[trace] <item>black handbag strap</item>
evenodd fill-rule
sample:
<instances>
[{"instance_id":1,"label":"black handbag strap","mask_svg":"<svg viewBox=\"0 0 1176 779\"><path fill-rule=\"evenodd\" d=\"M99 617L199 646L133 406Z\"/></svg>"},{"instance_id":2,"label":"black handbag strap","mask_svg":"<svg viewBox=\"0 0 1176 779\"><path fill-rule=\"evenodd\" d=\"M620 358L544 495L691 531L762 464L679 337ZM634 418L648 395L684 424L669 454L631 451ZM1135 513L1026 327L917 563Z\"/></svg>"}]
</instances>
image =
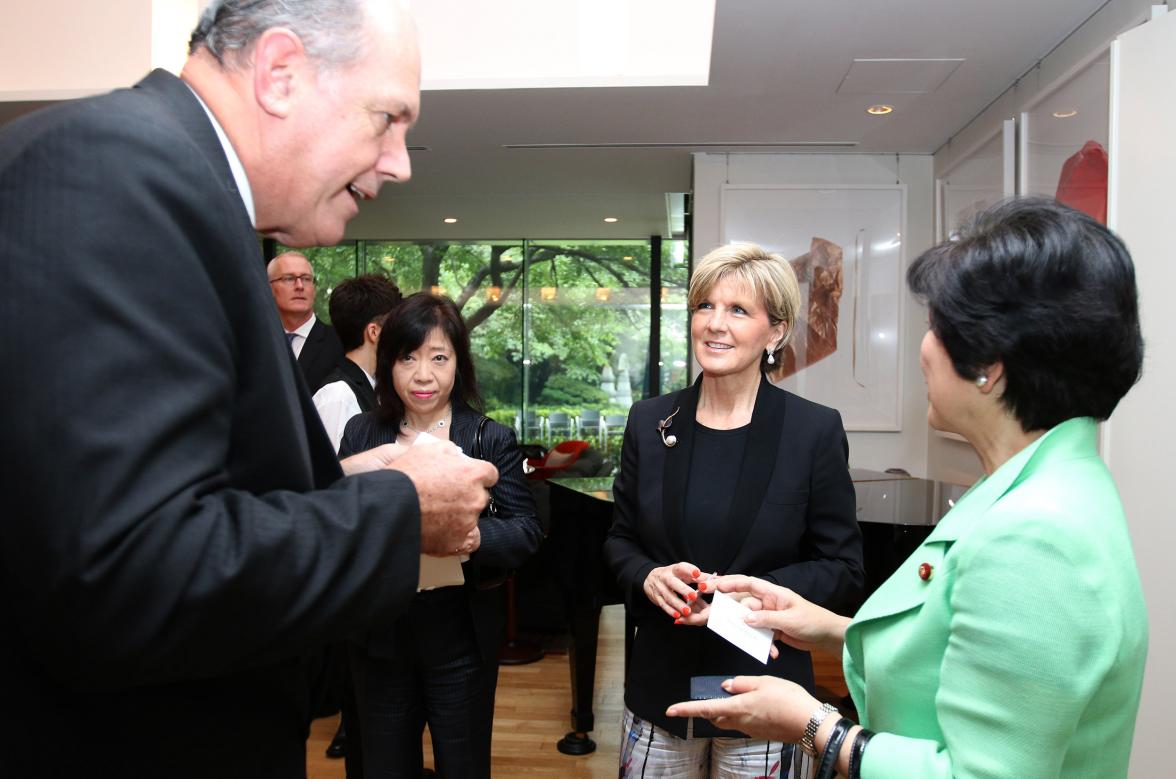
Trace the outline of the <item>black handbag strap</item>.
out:
<instances>
[{"instance_id":1,"label":"black handbag strap","mask_svg":"<svg viewBox=\"0 0 1176 779\"><path fill-rule=\"evenodd\" d=\"M486 459L483 454L483 432L486 424L489 418L483 415L479 419L474 438L473 451L472 456L477 459Z\"/></svg>"},{"instance_id":2,"label":"black handbag strap","mask_svg":"<svg viewBox=\"0 0 1176 779\"><path fill-rule=\"evenodd\" d=\"M512 572L504 568L480 566L477 567L475 587L480 590L490 590L501 586L510 576ZM484 414L478 421L472 448L472 456L478 459L486 460L483 445L483 434L488 418ZM485 517L498 518L498 509L491 491L488 503L483 515Z\"/></svg>"},{"instance_id":3,"label":"black handbag strap","mask_svg":"<svg viewBox=\"0 0 1176 779\"><path fill-rule=\"evenodd\" d=\"M479 420L475 433L474 441L472 449L472 456L477 459L488 460L484 455L483 444L483 432L488 420L488 416L482 415ZM498 512L492 492L485 512L485 516L496 517Z\"/></svg>"}]
</instances>

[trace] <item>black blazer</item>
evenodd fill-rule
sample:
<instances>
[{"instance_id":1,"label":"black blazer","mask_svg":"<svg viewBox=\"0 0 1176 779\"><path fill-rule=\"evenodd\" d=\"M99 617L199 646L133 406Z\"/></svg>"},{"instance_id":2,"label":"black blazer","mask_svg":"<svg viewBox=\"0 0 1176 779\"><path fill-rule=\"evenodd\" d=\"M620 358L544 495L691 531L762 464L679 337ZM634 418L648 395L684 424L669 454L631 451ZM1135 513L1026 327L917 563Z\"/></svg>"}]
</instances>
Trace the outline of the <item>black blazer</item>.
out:
<instances>
[{"instance_id":1,"label":"black blazer","mask_svg":"<svg viewBox=\"0 0 1176 779\"><path fill-rule=\"evenodd\" d=\"M480 653L484 661L497 663L501 629L501 603L493 591L480 590L475 586L480 577L482 568L516 569L539 549L543 536L531 492L523 475L522 462L514 431L492 420L487 420L483 432L481 457L497 466L500 480L490 490L498 511L497 518L481 517L478 522L481 539L479 548L463 566L466 583L462 589L467 597ZM347 423L340 446L340 458L380 445L397 441L397 425L382 421L374 411L355 416ZM482 415L454 401L449 439L472 457L477 424ZM371 627L363 640L368 654L386 659L394 658L396 619Z\"/></svg>"},{"instance_id":2,"label":"black blazer","mask_svg":"<svg viewBox=\"0 0 1176 779\"><path fill-rule=\"evenodd\" d=\"M332 327L316 317L315 321L299 354L297 361L312 395L322 387L334 370L346 361L345 354L338 336Z\"/></svg>"},{"instance_id":3,"label":"black blazer","mask_svg":"<svg viewBox=\"0 0 1176 779\"><path fill-rule=\"evenodd\" d=\"M835 610L847 608L859 595L864 581L860 532L856 522L855 495L847 464L848 446L839 413L771 385L765 377L758 391L738 484L714 485L733 494L729 516L715 519L715 540L720 546L721 573L754 575L790 588L811 601ZM638 628L627 672L626 705L640 717L683 737L687 722L663 716L668 704L688 699L691 675L771 674L813 687L810 655L782 646L779 658L765 666L706 629L680 626L648 600L642 586L651 569L681 561L694 562L683 519L684 499L690 466L700 381L684 391L636 403L630 412L624 437L620 471L614 482L615 515L603 554L625 593L627 611ZM674 448L664 446L656 424L676 410L671 429L679 441ZM733 735L699 720L694 725L695 736Z\"/></svg>"},{"instance_id":4,"label":"black blazer","mask_svg":"<svg viewBox=\"0 0 1176 779\"><path fill-rule=\"evenodd\" d=\"M158 70L135 87L33 113L0 130L0 334L0 404L5 410L0 465L0 591L0 691L0 746L6 776L68 776L111 772L123 777L287 777L304 775L309 702L305 653L402 613L415 593L419 548L419 518L413 486L404 475L391 471L343 479L275 312L259 246L212 125L188 86Z\"/></svg>"}]
</instances>

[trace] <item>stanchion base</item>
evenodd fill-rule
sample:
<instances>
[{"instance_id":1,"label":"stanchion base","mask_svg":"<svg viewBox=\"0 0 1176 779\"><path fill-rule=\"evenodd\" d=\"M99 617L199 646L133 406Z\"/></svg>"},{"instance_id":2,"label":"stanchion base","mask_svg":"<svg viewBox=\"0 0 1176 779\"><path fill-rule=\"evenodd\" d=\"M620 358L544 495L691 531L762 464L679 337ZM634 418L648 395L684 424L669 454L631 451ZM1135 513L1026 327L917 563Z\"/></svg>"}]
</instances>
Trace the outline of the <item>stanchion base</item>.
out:
<instances>
[{"instance_id":1,"label":"stanchion base","mask_svg":"<svg viewBox=\"0 0 1176 779\"><path fill-rule=\"evenodd\" d=\"M596 750L596 743L585 733L569 732L557 744L558 751L564 754L576 756L590 754Z\"/></svg>"},{"instance_id":2,"label":"stanchion base","mask_svg":"<svg viewBox=\"0 0 1176 779\"><path fill-rule=\"evenodd\" d=\"M500 665L521 665L536 662L542 659L545 654L540 643L534 641L516 640L514 641L504 641L500 647L498 658Z\"/></svg>"}]
</instances>

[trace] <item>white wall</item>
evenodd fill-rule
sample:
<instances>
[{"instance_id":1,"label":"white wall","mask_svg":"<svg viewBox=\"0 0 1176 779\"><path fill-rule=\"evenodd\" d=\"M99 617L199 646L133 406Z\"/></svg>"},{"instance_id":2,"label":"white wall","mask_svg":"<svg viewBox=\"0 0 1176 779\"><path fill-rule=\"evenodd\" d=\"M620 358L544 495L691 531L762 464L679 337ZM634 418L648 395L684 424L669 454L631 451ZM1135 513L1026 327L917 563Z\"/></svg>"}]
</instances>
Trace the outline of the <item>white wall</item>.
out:
<instances>
[{"instance_id":1,"label":"white wall","mask_svg":"<svg viewBox=\"0 0 1176 779\"><path fill-rule=\"evenodd\" d=\"M1034 103L1040 95L1050 91L1067 80L1101 53L1121 33L1149 18L1151 5L1158 0L1111 0L1060 45L1041 60L1038 66L1002 95L957 133L934 154L936 175L950 168L956 158L999 128L1003 120L1014 117Z\"/></svg>"},{"instance_id":2,"label":"white wall","mask_svg":"<svg viewBox=\"0 0 1176 779\"><path fill-rule=\"evenodd\" d=\"M184 62L187 39L198 17L201 0L107 0L81 3L76 0L40 0L36 2L6 3L0 31L0 101L33 101L67 99L107 91L135 83L154 67L167 67L175 72Z\"/></svg>"},{"instance_id":3,"label":"white wall","mask_svg":"<svg viewBox=\"0 0 1176 779\"><path fill-rule=\"evenodd\" d=\"M798 154L696 154L694 158L693 249L696 260L720 243L720 191L723 184L772 185L907 185L906 222L903 228L903 270L924 249L932 245L932 157L908 155ZM900 322L902 395L901 401L902 429L898 432L849 432L851 466L881 470L890 467L902 467L918 477L927 475L926 389L919 366L918 347L926 328L924 309L906 293Z\"/></svg>"},{"instance_id":4,"label":"white wall","mask_svg":"<svg viewBox=\"0 0 1176 779\"><path fill-rule=\"evenodd\" d=\"M1153 0L1110 0L1022 79L998 98L934 154L934 177L940 178L985 139L999 131L1004 121L1018 116L1035 105L1105 53L1111 42L1121 33L1138 25L1150 16ZM966 443L932 433L928 439L927 451L928 473L932 478L959 483L970 483L983 474L977 456Z\"/></svg>"},{"instance_id":5,"label":"white wall","mask_svg":"<svg viewBox=\"0 0 1176 779\"><path fill-rule=\"evenodd\" d=\"M1176 419L1171 402L1176 384L1176 331L1171 322L1171 297L1176 287L1176 255L1172 240L1173 195L1167 183L1176 178L1176 92L1170 84L1176 69L1176 11L1122 35L1112 54L1112 117L1109 222L1127 243L1135 261L1146 350L1143 380L1127 396L1103 429L1103 449L1123 498L1148 607L1150 643L1143 695L1130 767L1130 777L1171 776L1172 696L1176 691L1176 607L1176 567L1171 563L1176 544L1170 481L1176 458Z\"/></svg>"}]
</instances>

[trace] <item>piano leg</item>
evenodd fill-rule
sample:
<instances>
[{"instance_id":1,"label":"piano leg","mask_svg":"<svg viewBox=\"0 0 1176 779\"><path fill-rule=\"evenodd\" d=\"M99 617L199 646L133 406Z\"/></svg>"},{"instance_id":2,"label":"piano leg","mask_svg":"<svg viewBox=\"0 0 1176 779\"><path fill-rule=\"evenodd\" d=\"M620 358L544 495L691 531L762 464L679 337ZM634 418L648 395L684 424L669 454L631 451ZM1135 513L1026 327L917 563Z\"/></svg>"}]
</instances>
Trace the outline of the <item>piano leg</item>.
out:
<instances>
[{"instance_id":1,"label":"piano leg","mask_svg":"<svg viewBox=\"0 0 1176 779\"><path fill-rule=\"evenodd\" d=\"M587 734L594 729L593 699L597 652L597 643L601 610L599 605L594 607L584 603L574 610L571 620L571 640L568 652L572 692L571 726L573 730L557 743L558 750L564 754L575 755L589 754L596 749L596 744Z\"/></svg>"}]
</instances>

